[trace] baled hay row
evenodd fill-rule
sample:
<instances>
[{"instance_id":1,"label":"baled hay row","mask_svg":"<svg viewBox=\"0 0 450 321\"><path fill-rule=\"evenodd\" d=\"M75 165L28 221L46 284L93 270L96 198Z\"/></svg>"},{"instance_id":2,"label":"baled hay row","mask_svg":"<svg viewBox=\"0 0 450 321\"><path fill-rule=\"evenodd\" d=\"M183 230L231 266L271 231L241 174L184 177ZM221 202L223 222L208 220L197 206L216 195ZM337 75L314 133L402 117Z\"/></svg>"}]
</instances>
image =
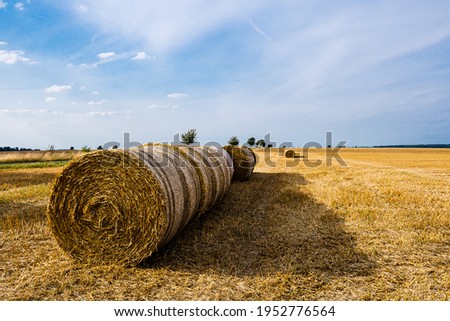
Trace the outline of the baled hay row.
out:
<instances>
[{"instance_id":1,"label":"baled hay row","mask_svg":"<svg viewBox=\"0 0 450 321\"><path fill-rule=\"evenodd\" d=\"M190 147L183 145L166 145L170 148L176 151L194 167L199 178L201 193L200 202L198 207L197 216L199 216L211 208L216 202L222 198L229 187L233 173L233 166L232 161L227 152L220 147L211 146L199 147Z\"/></svg>"},{"instance_id":2,"label":"baled hay row","mask_svg":"<svg viewBox=\"0 0 450 321\"><path fill-rule=\"evenodd\" d=\"M203 163L202 156L197 153L195 149L187 146L177 145L166 145L172 149L185 159L192 165L196 172L200 185L200 196L197 214L202 214L210 208L212 204L211 200L215 192L213 188L213 183L211 179L208 171L208 167Z\"/></svg>"},{"instance_id":3,"label":"baled hay row","mask_svg":"<svg viewBox=\"0 0 450 321\"><path fill-rule=\"evenodd\" d=\"M245 181L249 179L253 172L256 162L256 158L254 153L248 147L242 146L241 147L237 146L228 145L224 147L224 148L232 158L233 164L234 169L233 180L238 181Z\"/></svg>"},{"instance_id":4,"label":"baled hay row","mask_svg":"<svg viewBox=\"0 0 450 321\"><path fill-rule=\"evenodd\" d=\"M294 150L286 150L284 156L287 158L295 158L296 155Z\"/></svg>"},{"instance_id":5,"label":"baled hay row","mask_svg":"<svg viewBox=\"0 0 450 321\"><path fill-rule=\"evenodd\" d=\"M204 188L199 173L205 173L211 170L202 162L198 162L201 171L197 171L190 156L195 152L183 154L165 145L154 145L124 150L101 151L87 154L71 162L56 179L48 207L49 223L56 240L64 251L77 260L89 263L112 263L124 265L134 265L140 262L165 244L191 220L199 212ZM226 178L221 178L224 192L228 187ZM215 160L228 165L228 160L223 157ZM213 206L208 199L208 207ZM220 171L214 167L212 171Z\"/></svg>"},{"instance_id":6,"label":"baled hay row","mask_svg":"<svg viewBox=\"0 0 450 321\"><path fill-rule=\"evenodd\" d=\"M158 181L163 185L163 191L166 193L167 205L172 207L172 214L167 215L168 223L168 229L161 243L162 246L175 236L177 232L183 228L193 217L197 211L200 200L200 183L194 167L190 166L188 161L166 145L154 145L135 149L129 149L129 152L134 154L139 158L141 165L150 168L157 177ZM181 194L184 197L176 197Z\"/></svg>"},{"instance_id":7,"label":"baled hay row","mask_svg":"<svg viewBox=\"0 0 450 321\"><path fill-rule=\"evenodd\" d=\"M250 148L246 147L247 150L250 151L251 155L252 154L254 160L252 165L253 167L253 169L256 165L257 161L257 157L253 150ZM244 145L243 147L245 147Z\"/></svg>"},{"instance_id":8,"label":"baled hay row","mask_svg":"<svg viewBox=\"0 0 450 321\"><path fill-rule=\"evenodd\" d=\"M203 160L205 164L209 165L208 168L210 168L209 173L210 176L215 183L215 186L213 186L214 194L211 200L211 205L222 199L230 184L233 176L234 169L232 160L226 151L222 147L212 146L206 146L202 148L196 148L196 151L202 154Z\"/></svg>"}]
</instances>

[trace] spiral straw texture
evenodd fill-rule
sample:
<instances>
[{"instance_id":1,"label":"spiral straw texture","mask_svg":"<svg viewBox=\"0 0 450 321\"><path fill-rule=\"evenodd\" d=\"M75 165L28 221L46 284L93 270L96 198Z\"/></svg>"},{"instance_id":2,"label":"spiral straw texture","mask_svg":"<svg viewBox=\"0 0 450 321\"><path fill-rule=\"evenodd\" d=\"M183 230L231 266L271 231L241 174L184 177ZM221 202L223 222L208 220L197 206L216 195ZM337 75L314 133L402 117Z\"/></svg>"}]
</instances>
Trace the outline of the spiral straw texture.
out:
<instances>
[{"instance_id":1,"label":"spiral straw texture","mask_svg":"<svg viewBox=\"0 0 450 321\"><path fill-rule=\"evenodd\" d=\"M187 147L163 145L143 145L142 147L125 150L100 151L87 154L71 162L56 179L50 199L47 212L50 226L57 242L64 251L74 258L82 262L106 264L135 265L142 261L168 242L194 218L204 213L223 197L229 187L233 173L233 163L228 154L220 147Z\"/></svg>"},{"instance_id":2,"label":"spiral straw texture","mask_svg":"<svg viewBox=\"0 0 450 321\"><path fill-rule=\"evenodd\" d=\"M256 156L254 152L249 148L245 146L236 146L228 145L223 147L229 154L232 158L234 170L233 179L235 181L247 181L251 176L254 170L256 163Z\"/></svg>"}]
</instances>

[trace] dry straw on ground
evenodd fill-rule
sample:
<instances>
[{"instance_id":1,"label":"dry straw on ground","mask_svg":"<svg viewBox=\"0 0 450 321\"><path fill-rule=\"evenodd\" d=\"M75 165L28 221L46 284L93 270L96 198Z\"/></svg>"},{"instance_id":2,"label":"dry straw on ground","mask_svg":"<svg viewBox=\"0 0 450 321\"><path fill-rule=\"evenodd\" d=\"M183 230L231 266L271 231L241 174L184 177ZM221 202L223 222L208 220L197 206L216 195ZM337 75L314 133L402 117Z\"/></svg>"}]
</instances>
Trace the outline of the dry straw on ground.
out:
<instances>
[{"instance_id":1,"label":"dry straw on ground","mask_svg":"<svg viewBox=\"0 0 450 321\"><path fill-rule=\"evenodd\" d=\"M253 172L256 162L256 157L254 153L250 148L243 146L236 146L228 145L223 148L229 153L233 161L234 172L233 177L233 181L247 181L251 176Z\"/></svg>"},{"instance_id":2,"label":"dry straw on ground","mask_svg":"<svg viewBox=\"0 0 450 321\"><path fill-rule=\"evenodd\" d=\"M0 300L35 301L39 300L136 301L172 300L333 301L361 300L384 301L450 301L450 215L450 149L380 149L344 148L339 153L349 166L341 167L334 159L331 167L325 166L328 149L311 149L306 156L311 161L322 160L322 166L307 166L299 159L286 159L278 148L254 148L258 161L252 179L242 184L231 184L223 201L219 202L199 220L193 220L169 244L136 267L126 268L115 265L86 265L70 259L57 245L49 228L45 212L55 176L66 168L0 169ZM294 149L298 155L305 151Z\"/></svg>"},{"instance_id":3,"label":"dry straw on ground","mask_svg":"<svg viewBox=\"0 0 450 321\"><path fill-rule=\"evenodd\" d=\"M204 213L218 200L222 198L229 186L233 169L226 154L221 148L213 147L198 148L188 147L175 147L154 144L126 150L102 151L88 154L70 163L56 180L48 207L48 217L52 231L58 243L64 251L79 261L93 263L113 263L125 265L136 265L169 241L191 220L200 213Z\"/></svg>"}]
</instances>

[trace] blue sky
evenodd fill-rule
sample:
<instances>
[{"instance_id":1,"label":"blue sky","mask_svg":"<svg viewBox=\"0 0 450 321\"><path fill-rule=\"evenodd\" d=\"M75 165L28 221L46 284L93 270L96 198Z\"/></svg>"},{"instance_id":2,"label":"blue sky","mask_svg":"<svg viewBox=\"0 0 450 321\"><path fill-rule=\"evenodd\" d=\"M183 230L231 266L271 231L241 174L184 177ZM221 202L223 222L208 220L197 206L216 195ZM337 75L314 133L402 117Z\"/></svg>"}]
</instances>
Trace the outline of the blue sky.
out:
<instances>
[{"instance_id":1,"label":"blue sky","mask_svg":"<svg viewBox=\"0 0 450 321\"><path fill-rule=\"evenodd\" d=\"M169 0L161 1L116 0L22 1L0 0L0 146L18 146L44 149L51 144L58 148L89 146L94 148L109 141L123 142L123 134L129 132L133 141L172 141L174 135L192 128L197 128L201 144L213 141L226 143L230 136L237 135L243 143L250 135L260 139L269 132L274 143L290 142L300 146L312 140L324 144L325 132L333 131L335 143L347 139L348 146L391 144L450 143L450 1L414 1L377 0L339 1L316 0L246 1Z\"/></svg>"}]
</instances>

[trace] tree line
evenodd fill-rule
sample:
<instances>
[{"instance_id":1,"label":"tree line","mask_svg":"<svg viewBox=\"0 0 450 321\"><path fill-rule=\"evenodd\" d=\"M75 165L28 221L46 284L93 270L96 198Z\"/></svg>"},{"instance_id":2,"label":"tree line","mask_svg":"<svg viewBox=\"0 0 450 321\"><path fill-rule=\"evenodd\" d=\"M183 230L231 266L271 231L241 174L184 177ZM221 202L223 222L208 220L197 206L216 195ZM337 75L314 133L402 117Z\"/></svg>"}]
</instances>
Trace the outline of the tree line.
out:
<instances>
[{"instance_id":1,"label":"tree line","mask_svg":"<svg viewBox=\"0 0 450 321\"><path fill-rule=\"evenodd\" d=\"M182 136L181 137L181 142L188 145L193 144L196 142L197 138L197 133L196 129L191 129L180 135ZM258 147L265 147L266 143L264 139L260 139L256 141L255 137L250 137L249 139L248 137L246 144L250 146L251 147L255 146ZM241 143L237 136L231 136L228 142L229 145L237 146Z\"/></svg>"},{"instance_id":2,"label":"tree line","mask_svg":"<svg viewBox=\"0 0 450 321\"><path fill-rule=\"evenodd\" d=\"M5 152L8 151L39 151L39 149L23 148L16 147L4 146L5 147L0 147L0 152L5 151Z\"/></svg>"},{"instance_id":3,"label":"tree line","mask_svg":"<svg viewBox=\"0 0 450 321\"><path fill-rule=\"evenodd\" d=\"M196 143L198 137L196 129L191 129L181 134L181 143L189 145ZM245 145L252 147L266 147L266 143L264 139L256 140L254 136L247 139ZM40 149L23 148L6 146L4 147L0 147L0 152L3 151L40 151ZM237 146L241 143L237 136L231 136L228 142L229 145ZM91 148L85 145L81 147L82 152L87 152L91 151ZM47 150L51 151L55 150L55 146L50 144ZM97 150L102 150L103 146L101 145L97 147ZM76 150L72 145L68 150ZM112 148L117 150L118 146L117 145Z\"/></svg>"}]
</instances>

